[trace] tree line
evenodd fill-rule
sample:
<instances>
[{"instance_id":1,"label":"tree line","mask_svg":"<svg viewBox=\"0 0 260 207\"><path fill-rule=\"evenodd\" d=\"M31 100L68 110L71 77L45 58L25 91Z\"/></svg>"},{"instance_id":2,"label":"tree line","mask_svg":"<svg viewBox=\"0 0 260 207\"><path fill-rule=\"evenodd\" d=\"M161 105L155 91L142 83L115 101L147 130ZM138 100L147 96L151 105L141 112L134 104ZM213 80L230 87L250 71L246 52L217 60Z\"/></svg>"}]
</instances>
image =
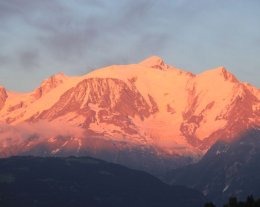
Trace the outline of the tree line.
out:
<instances>
[{"instance_id":1,"label":"tree line","mask_svg":"<svg viewBox=\"0 0 260 207\"><path fill-rule=\"evenodd\" d=\"M239 200L235 197L230 197L227 203L222 206L225 207L260 207L260 199L256 199L251 195L250 197L249 195L245 201L237 201ZM207 202L209 203L205 203L204 207L216 207L216 205L212 202Z\"/></svg>"}]
</instances>

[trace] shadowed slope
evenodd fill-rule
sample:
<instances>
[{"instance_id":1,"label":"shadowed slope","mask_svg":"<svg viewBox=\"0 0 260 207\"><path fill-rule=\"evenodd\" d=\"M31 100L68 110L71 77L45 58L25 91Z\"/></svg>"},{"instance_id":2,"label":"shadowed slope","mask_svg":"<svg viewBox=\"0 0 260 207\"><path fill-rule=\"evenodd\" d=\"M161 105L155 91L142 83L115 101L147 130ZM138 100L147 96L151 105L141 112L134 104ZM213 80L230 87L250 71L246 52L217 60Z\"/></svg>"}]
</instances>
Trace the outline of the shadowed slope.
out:
<instances>
[{"instance_id":1,"label":"shadowed slope","mask_svg":"<svg viewBox=\"0 0 260 207\"><path fill-rule=\"evenodd\" d=\"M166 180L173 184L184 185L199 190L211 200L220 205L231 196L236 196L240 199L244 199L249 195L260 196L260 176L260 133L260 129L253 129L246 132L235 141L230 143L220 141L213 145L209 151L205 155L198 163L175 170L169 173Z\"/></svg>"},{"instance_id":2,"label":"shadowed slope","mask_svg":"<svg viewBox=\"0 0 260 207\"><path fill-rule=\"evenodd\" d=\"M163 183L154 177L144 172L132 170L124 167L88 157L77 158L73 157L63 158L16 157L5 159L0 159L0 206L21 206L34 207L51 206L71 206L120 207L137 207L152 206L168 207L172 206L181 207L198 207L202 206L205 199L201 194L196 191L181 187L170 186Z\"/></svg>"}]
</instances>

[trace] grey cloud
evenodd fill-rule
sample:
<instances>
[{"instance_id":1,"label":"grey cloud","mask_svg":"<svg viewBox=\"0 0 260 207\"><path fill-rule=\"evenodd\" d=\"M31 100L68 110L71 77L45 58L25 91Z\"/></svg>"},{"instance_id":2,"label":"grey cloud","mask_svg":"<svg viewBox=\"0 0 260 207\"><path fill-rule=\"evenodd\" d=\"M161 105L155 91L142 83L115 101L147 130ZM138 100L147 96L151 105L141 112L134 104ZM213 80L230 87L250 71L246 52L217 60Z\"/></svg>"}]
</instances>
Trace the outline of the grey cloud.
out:
<instances>
[{"instance_id":1,"label":"grey cloud","mask_svg":"<svg viewBox=\"0 0 260 207\"><path fill-rule=\"evenodd\" d=\"M229 48L233 49L242 37L237 36L237 40L232 36L236 30L231 31L229 24L236 25L240 29L232 20L232 16L229 12L235 0L230 1L208 0L200 0L196 1L182 0L171 1L167 0L123 0L119 1L115 0L108 1L104 0L73 0L69 1L57 0L0 0L0 22L18 19L28 28L32 30L31 36L33 47L38 49L38 53L30 52L32 48L15 48L15 53L5 54L0 62L14 64L10 56L15 55L21 68L44 68L47 64L61 67L78 68L74 70L80 71L86 68L90 70L112 64L123 64L136 62L150 55L165 55L169 57L179 55L180 61L185 61L195 59L196 65L205 66L197 60L197 54L207 56L209 60L203 58L202 62L212 62L217 57L210 57L209 48L217 49L222 45L226 47L225 52ZM180 53L187 51L188 57L183 54L170 54L173 50ZM77 4L76 8L69 3ZM219 59L226 60L221 55ZM234 11L241 12L238 8Z\"/></svg>"},{"instance_id":2,"label":"grey cloud","mask_svg":"<svg viewBox=\"0 0 260 207\"><path fill-rule=\"evenodd\" d=\"M17 68L17 63L19 66L19 68L25 71L35 70L38 69L40 61L39 54L37 50L28 48L20 51L15 51L17 52L12 55L13 56L0 54L0 69L9 68Z\"/></svg>"},{"instance_id":3,"label":"grey cloud","mask_svg":"<svg viewBox=\"0 0 260 207\"><path fill-rule=\"evenodd\" d=\"M154 7L156 5L156 1L148 0L139 0L138 3L131 1L127 1L124 5L122 10L124 14L124 16L123 21L126 23L134 23L138 24L146 20L154 14L150 12Z\"/></svg>"},{"instance_id":4,"label":"grey cloud","mask_svg":"<svg viewBox=\"0 0 260 207\"><path fill-rule=\"evenodd\" d=\"M16 69L18 64L20 69L25 70L23 71L37 70L39 66L40 61L38 52L33 50L26 50L17 52L16 56L14 53L12 57L8 56L0 55L0 68L1 70L5 68L7 69L10 68Z\"/></svg>"},{"instance_id":5,"label":"grey cloud","mask_svg":"<svg viewBox=\"0 0 260 207\"><path fill-rule=\"evenodd\" d=\"M144 31L151 26L148 23L147 27L143 28L143 23L149 19L149 13L153 7L154 1L143 0L136 3L131 2L133 1L123 1L118 7L118 15L116 17L110 17L109 5L102 4L103 14L94 16L90 15L83 18L80 21L73 16L62 15L61 19L51 21L46 23L46 19L33 23L35 26L45 30L43 35L39 38L48 51L61 61L65 61L65 62L86 57L86 54L90 54L101 53L99 61L90 60L90 65L97 65L98 67L112 63L113 64L120 62L127 62L122 54L126 55L128 51L120 51L120 55L117 52L116 54L105 52L107 48L113 51L117 45L113 43L125 38L125 40L132 36L133 37L137 36L141 40L145 39L147 31ZM147 50L149 50L150 46L154 47L155 44L146 44ZM122 60L118 60L119 56L122 56ZM105 57L102 53L106 53L107 57ZM117 58L112 57L114 54ZM153 40L150 37L150 42ZM108 6L105 9L104 6Z\"/></svg>"},{"instance_id":6,"label":"grey cloud","mask_svg":"<svg viewBox=\"0 0 260 207\"><path fill-rule=\"evenodd\" d=\"M18 10L23 11L24 15L27 11L33 12L33 10L31 9L38 10L42 10L48 9L54 11L59 11L59 9L63 8L63 5L57 0L50 1L50 0L43 1L37 0L10 0L6 1L2 0L0 2L0 7L11 10ZM47 11L49 10L45 10Z\"/></svg>"},{"instance_id":7,"label":"grey cloud","mask_svg":"<svg viewBox=\"0 0 260 207\"><path fill-rule=\"evenodd\" d=\"M98 0L75 0L75 2L79 4L83 4L94 7L99 8L105 8L106 3L104 2L106 1Z\"/></svg>"},{"instance_id":8,"label":"grey cloud","mask_svg":"<svg viewBox=\"0 0 260 207\"><path fill-rule=\"evenodd\" d=\"M37 50L32 49L30 50L24 50L18 53L17 58L18 56L19 62L22 66L23 69L28 70L34 70L38 68L39 66L39 54Z\"/></svg>"},{"instance_id":9,"label":"grey cloud","mask_svg":"<svg viewBox=\"0 0 260 207\"><path fill-rule=\"evenodd\" d=\"M2 67L6 65L10 62L10 57L3 55L0 54L0 66Z\"/></svg>"},{"instance_id":10,"label":"grey cloud","mask_svg":"<svg viewBox=\"0 0 260 207\"><path fill-rule=\"evenodd\" d=\"M140 39L139 46L140 44L140 48L138 49L144 48L149 51L156 52L156 51L158 52L162 50L167 46L167 42L169 41L170 35L168 34L161 33L157 34L148 34L144 35L142 39Z\"/></svg>"},{"instance_id":11,"label":"grey cloud","mask_svg":"<svg viewBox=\"0 0 260 207\"><path fill-rule=\"evenodd\" d=\"M75 62L79 59L86 58L86 54L92 55L101 53L101 60L94 61L95 57L91 59L89 64L100 66L110 64L109 58L114 61L125 62L124 57L127 53L127 49L120 52L121 59L116 61L113 55L118 58L118 54L108 53L104 52L101 48L110 48L111 52L119 45L113 44L119 39L137 38L140 40L146 39L146 29L150 27L150 22L144 28L143 25L153 14L152 10L156 1L152 0L142 0L135 2L129 0L125 0L117 3L117 8L113 8L113 12L117 13L117 15L111 14L111 2L88 0L84 1L80 0L75 0L76 3L98 8L102 10L101 14L86 14L80 19L75 12L65 4L58 0L52 1L24 0L10 0L6 3L0 1L0 10L4 8L7 11L5 15L13 18L16 17L23 20L26 24L37 30L34 38L36 43L44 52L57 61L68 63L70 60ZM26 67L36 65L37 57L29 53L20 52L22 53L17 55L20 57L21 66ZM149 46L154 44L146 44L147 50L149 50ZM150 37L150 42L153 40Z\"/></svg>"},{"instance_id":12,"label":"grey cloud","mask_svg":"<svg viewBox=\"0 0 260 207\"><path fill-rule=\"evenodd\" d=\"M81 59L85 58L87 63L91 68L118 63L133 62L136 57L142 57L150 55L149 53L156 54L160 51L162 51L167 47L166 43L170 38L174 38L181 30L171 34L169 29L165 28L170 25L165 25L161 32L158 29L160 18L171 18L171 12L181 12L179 7L173 8L160 6L168 1L163 0L159 2L155 0L142 0L138 1L124 0L117 2L117 8L110 8L113 3L105 1L83 0L74 1L79 4L95 7L102 10L101 14L89 14L79 19L73 11L60 1L16 0L10 0L6 4L9 10L18 11L16 14L23 18L26 23L39 31L35 36L36 42L41 49L53 59L60 62L67 63L76 62ZM21 58L23 67L33 66L38 61L36 57L31 57L31 64L26 60L29 58ZM43 14L34 16L33 12ZM190 15L188 11L182 15ZM186 0L181 5L188 4ZM24 54L20 54L19 57L24 57ZM99 57L90 58L94 55ZM113 15L111 11L118 14ZM179 20L172 20L176 23ZM180 27L185 28L182 24ZM165 12L161 11L165 8ZM190 5L191 9L194 6Z\"/></svg>"}]
</instances>

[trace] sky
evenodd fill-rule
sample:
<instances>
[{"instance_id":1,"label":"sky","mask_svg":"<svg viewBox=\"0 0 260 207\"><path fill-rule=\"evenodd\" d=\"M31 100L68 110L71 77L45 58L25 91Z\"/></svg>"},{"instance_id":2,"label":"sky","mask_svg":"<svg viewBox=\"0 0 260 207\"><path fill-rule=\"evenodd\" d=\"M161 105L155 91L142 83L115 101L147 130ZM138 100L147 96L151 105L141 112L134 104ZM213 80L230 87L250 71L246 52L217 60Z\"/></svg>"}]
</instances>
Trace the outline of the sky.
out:
<instances>
[{"instance_id":1,"label":"sky","mask_svg":"<svg viewBox=\"0 0 260 207\"><path fill-rule=\"evenodd\" d=\"M260 87L260 0L108 0L0 0L0 85L5 86L8 90L23 91L30 91L39 86L42 80L54 74L62 71L69 75L83 75L95 69L110 65L137 63L146 58L153 55L159 56L167 63L174 66L197 74L208 69L220 66L224 66L240 80Z\"/></svg>"}]
</instances>

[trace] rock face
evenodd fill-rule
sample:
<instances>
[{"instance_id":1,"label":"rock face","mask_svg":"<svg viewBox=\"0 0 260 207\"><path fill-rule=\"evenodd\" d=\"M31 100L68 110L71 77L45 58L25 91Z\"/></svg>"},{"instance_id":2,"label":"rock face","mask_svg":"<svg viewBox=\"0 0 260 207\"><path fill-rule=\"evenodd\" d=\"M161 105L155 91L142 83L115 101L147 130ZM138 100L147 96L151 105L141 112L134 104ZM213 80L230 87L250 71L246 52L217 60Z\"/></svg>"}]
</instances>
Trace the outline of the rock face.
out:
<instances>
[{"instance_id":1,"label":"rock face","mask_svg":"<svg viewBox=\"0 0 260 207\"><path fill-rule=\"evenodd\" d=\"M5 88L4 88L0 86L0 110L4 107L5 103L6 100L8 96L7 95Z\"/></svg>"},{"instance_id":2,"label":"rock face","mask_svg":"<svg viewBox=\"0 0 260 207\"><path fill-rule=\"evenodd\" d=\"M260 126L260 97L259 89L239 81L223 67L209 70L197 75L173 67L164 63L160 57L151 57L138 64L126 65L116 65L100 69L80 77L69 77L62 74L55 75L46 80L34 92L25 94L10 92L0 89L0 120L1 124L0 139L1 156L7 156L19 154L57 155L90 155L102 158L108 153L107 160L122 163L135 163L139 166L151 166L151 160L158 160L155 169L159 162L161 167L167 163L171 168L199 159L218 139L231 140L250 128ZM136 154L142 154L140 159L136 158ZM125 156L129 158L126 162Z\"/></svg>"},{"instance_id":3,"label":"rock face","mask_svg":"<svg viewBox=\"0 0 260 207\"><path fill-rule=\"evenodd\" d=\"M43 81L39 88L35 89L33 96L37 99L41 98L42 96L46 94L50 91L58 86L63 83L63 82L66 78L67 77L63 74L65 73L59 73L55 75L54 75Z\"/></svg>"},{"instance_id":4,"label":"rock face","mask_svg":"<svg viewBox=\"0 0 260 207\"><path fill-rule=\"evenodd\" d=\"M34 120L46 119L51 121L60 117L64 116L64 114L73 113L77 114L77 116L82 115L86 118L82 125L85 128L89 128L91 123L102 123L113 124L124 130L129 130L128 133L135 133L130 130L131 124L131 118L137 117L142 120L147 117L156 112L157 108L153 103L148 104L133 84L129 86L121 80L111 78L91 78L89 79L85 79L62 95L57 103L53 105L50 109L44 111L36 118ZM121 124L125 124L122 128Z\"/></svg>"},{"instance_id":5,"label":"rock face","mask_svg":"<svg viewBox=\"0 0 260 207\"><path fill-rule=\"evenodd\" d=\"M252 129L240 136L237 140L230 143L219 141L213 145L203 158L198 163L184 167L185 168L178 169L171 172L166 176L166 181L175 185L182 185L196 189L200 191L218 206L221 206L229 197L234 196L238 197L240 199L244 199L249 195L260 196L260 192L259 188L260 182L259 176L260 172L260 165L259 161L260 157L260 129Z\"/></svg>"}]
</instances>

